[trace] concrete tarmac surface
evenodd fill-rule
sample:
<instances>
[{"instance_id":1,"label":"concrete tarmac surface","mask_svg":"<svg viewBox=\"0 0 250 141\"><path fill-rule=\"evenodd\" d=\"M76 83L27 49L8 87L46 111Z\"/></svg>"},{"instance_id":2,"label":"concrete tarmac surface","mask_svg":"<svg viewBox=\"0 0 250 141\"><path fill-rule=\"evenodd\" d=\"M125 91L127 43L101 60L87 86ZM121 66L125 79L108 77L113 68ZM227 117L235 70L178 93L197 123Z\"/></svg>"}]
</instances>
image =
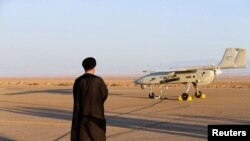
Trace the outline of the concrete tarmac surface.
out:
<instances>
[{"instance_id":1,"label":"concrete tarmac surface","mask_svg":"<svg viewBox=\"0 0 250 141\"><path fill-rule=\"evenodd\" d=\"M194 98L193 101L178 101L178 96L182 94L183 89L176 87L163 92L165 99L149 99L147 90L141 90L140 87L109 87L109 96L105 104L105 110L107 121L107 141L153 141L178 140L203 141L207 140L207 125L214 124L250 124L250 88L203 88L202 90L206 95L206 99L200 99ZM0 141L11 141L15 140L22 141L51 141L55 140L62 141L69 141L71 124L73 100L72 93L72 86L57 87L55 86L9 86L0 86ZM156 88L154 92L159 93L159 88Z\"/></svg>"}]
</instances>

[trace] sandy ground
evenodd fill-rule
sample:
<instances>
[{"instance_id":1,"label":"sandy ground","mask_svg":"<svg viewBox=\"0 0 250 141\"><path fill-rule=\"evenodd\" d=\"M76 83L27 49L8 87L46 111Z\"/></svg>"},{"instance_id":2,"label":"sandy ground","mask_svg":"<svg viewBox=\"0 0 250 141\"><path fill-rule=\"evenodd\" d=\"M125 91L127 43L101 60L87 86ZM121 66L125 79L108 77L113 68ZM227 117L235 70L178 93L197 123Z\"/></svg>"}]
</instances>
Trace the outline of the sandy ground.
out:
<instances>
[{"instance_id":1,"label":"sandy ground","mask_svg":"<svg viewBox=\"0 0 250 141\"><path fill-rule=\"evenodd\" d=\"M129 80L114 80L106 81L109 85L109 97L105 104L105 108L107 121L107 141L151 141L180 140L198 141L199 140L207 140L207 125L214 124L250 124L250 88L246 87L241 87L249 84L247 78L243 83L237 82L240 87L233 87L229 86L233 80L224 80L216 83L218 84L223 83L224 87L219 86L213 87L205 87L200 89L206 93L206 99L195 99L191 102L185 101L177 101L178 96L182 93L183 88L178 86L170 87L162 93L167 98L162 100L158 99L148 99L147 90L141 90L139 86L133 86ZM54 80L52 83L44 80L32 80L2 79L0 89L0 141L10 141L14 140L23 141L50 141L55 140L64 141L68 141L70 137L68 133L70 132L72 112L72 80ZM27 85L30 83L40 83L36 85ZM159 88L156 88L154 92L159 93ZM66 85L51 85L53 84L68 84ZM194 93L192 89L190 93Z\"/></svg>"}]
</instances>

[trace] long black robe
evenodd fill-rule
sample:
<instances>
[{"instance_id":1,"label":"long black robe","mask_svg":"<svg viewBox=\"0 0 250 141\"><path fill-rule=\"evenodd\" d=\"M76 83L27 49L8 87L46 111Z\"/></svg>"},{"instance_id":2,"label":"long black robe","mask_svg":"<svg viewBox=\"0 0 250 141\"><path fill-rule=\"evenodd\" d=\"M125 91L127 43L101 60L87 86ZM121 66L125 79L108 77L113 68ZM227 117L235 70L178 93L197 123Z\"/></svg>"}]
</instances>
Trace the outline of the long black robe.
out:
<instances>
[{"instance_id":1,"label":"long black robe","mask_svg":"<svg viewBox=\"0 0 250 141\"><path fill-rule=\"evenodd\" d=\"M74 105L72 122L71 135L71 141L106 141L106 122L104 114L104 103L107 98L108 94L108 90L102 78L95 75L87 73L83 75L76 79L73 87L73 91Z\"/></svg>"}]
</instances>

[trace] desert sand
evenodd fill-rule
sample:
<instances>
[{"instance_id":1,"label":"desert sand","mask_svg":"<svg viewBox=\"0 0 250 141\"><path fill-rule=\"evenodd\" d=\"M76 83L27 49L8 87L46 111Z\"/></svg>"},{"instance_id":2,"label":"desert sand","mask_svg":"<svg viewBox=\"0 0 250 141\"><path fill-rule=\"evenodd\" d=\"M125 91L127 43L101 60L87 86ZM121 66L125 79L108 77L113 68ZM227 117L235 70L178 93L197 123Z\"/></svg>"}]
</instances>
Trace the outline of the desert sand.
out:
<instances>
[{"instance_id":1,"label":"desert sand","mask_svg":"<svg viewBox=\"0 0 250 141\"><path fill-rule=\"evenodd\" d=\"M109 96L105 104L105 110L107 121L107 141L154 141L177 140L203 141L207 140L207 125L216 124L250 124L250 76L228 76L222 77L209 85L200 88L206 95L206 99L193 99L193 101L177 101L178 97L183 92L183 85L170 85L168 89L163 91L164 99L148 99L147 90L141 90L139 86L134 86L132 78L105 78L105 81L108 86L109 92ZM70 133L73 101L72 92L73 78L0 78L0 141L10 141L14 140L23 141L54 141L52 140L67 141L70 139ZM154 91L159 94L160 90L157 86ZM195 91L191 88L190 95Z\"/></svg>"}]
</instances>

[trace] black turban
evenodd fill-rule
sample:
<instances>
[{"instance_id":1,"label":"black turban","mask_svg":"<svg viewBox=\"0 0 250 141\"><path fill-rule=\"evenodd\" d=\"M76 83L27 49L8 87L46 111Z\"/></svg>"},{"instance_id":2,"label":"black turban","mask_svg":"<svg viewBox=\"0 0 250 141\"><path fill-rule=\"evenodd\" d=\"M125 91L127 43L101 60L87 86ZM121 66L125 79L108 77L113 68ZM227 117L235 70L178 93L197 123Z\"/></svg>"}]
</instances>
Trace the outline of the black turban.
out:
<instances>
[{"instance_id":1,"label":"black turban","mask_svg":"<svg viewBox=\"0 0 250 141\"><path fill-rule=\"evenodd\" d=\"M96 62L95 58L91 57L87 57L89 58L85 58L82 63L82 65L85 71L92 69L96 66Z\"/></svg>"}]
</instances>

